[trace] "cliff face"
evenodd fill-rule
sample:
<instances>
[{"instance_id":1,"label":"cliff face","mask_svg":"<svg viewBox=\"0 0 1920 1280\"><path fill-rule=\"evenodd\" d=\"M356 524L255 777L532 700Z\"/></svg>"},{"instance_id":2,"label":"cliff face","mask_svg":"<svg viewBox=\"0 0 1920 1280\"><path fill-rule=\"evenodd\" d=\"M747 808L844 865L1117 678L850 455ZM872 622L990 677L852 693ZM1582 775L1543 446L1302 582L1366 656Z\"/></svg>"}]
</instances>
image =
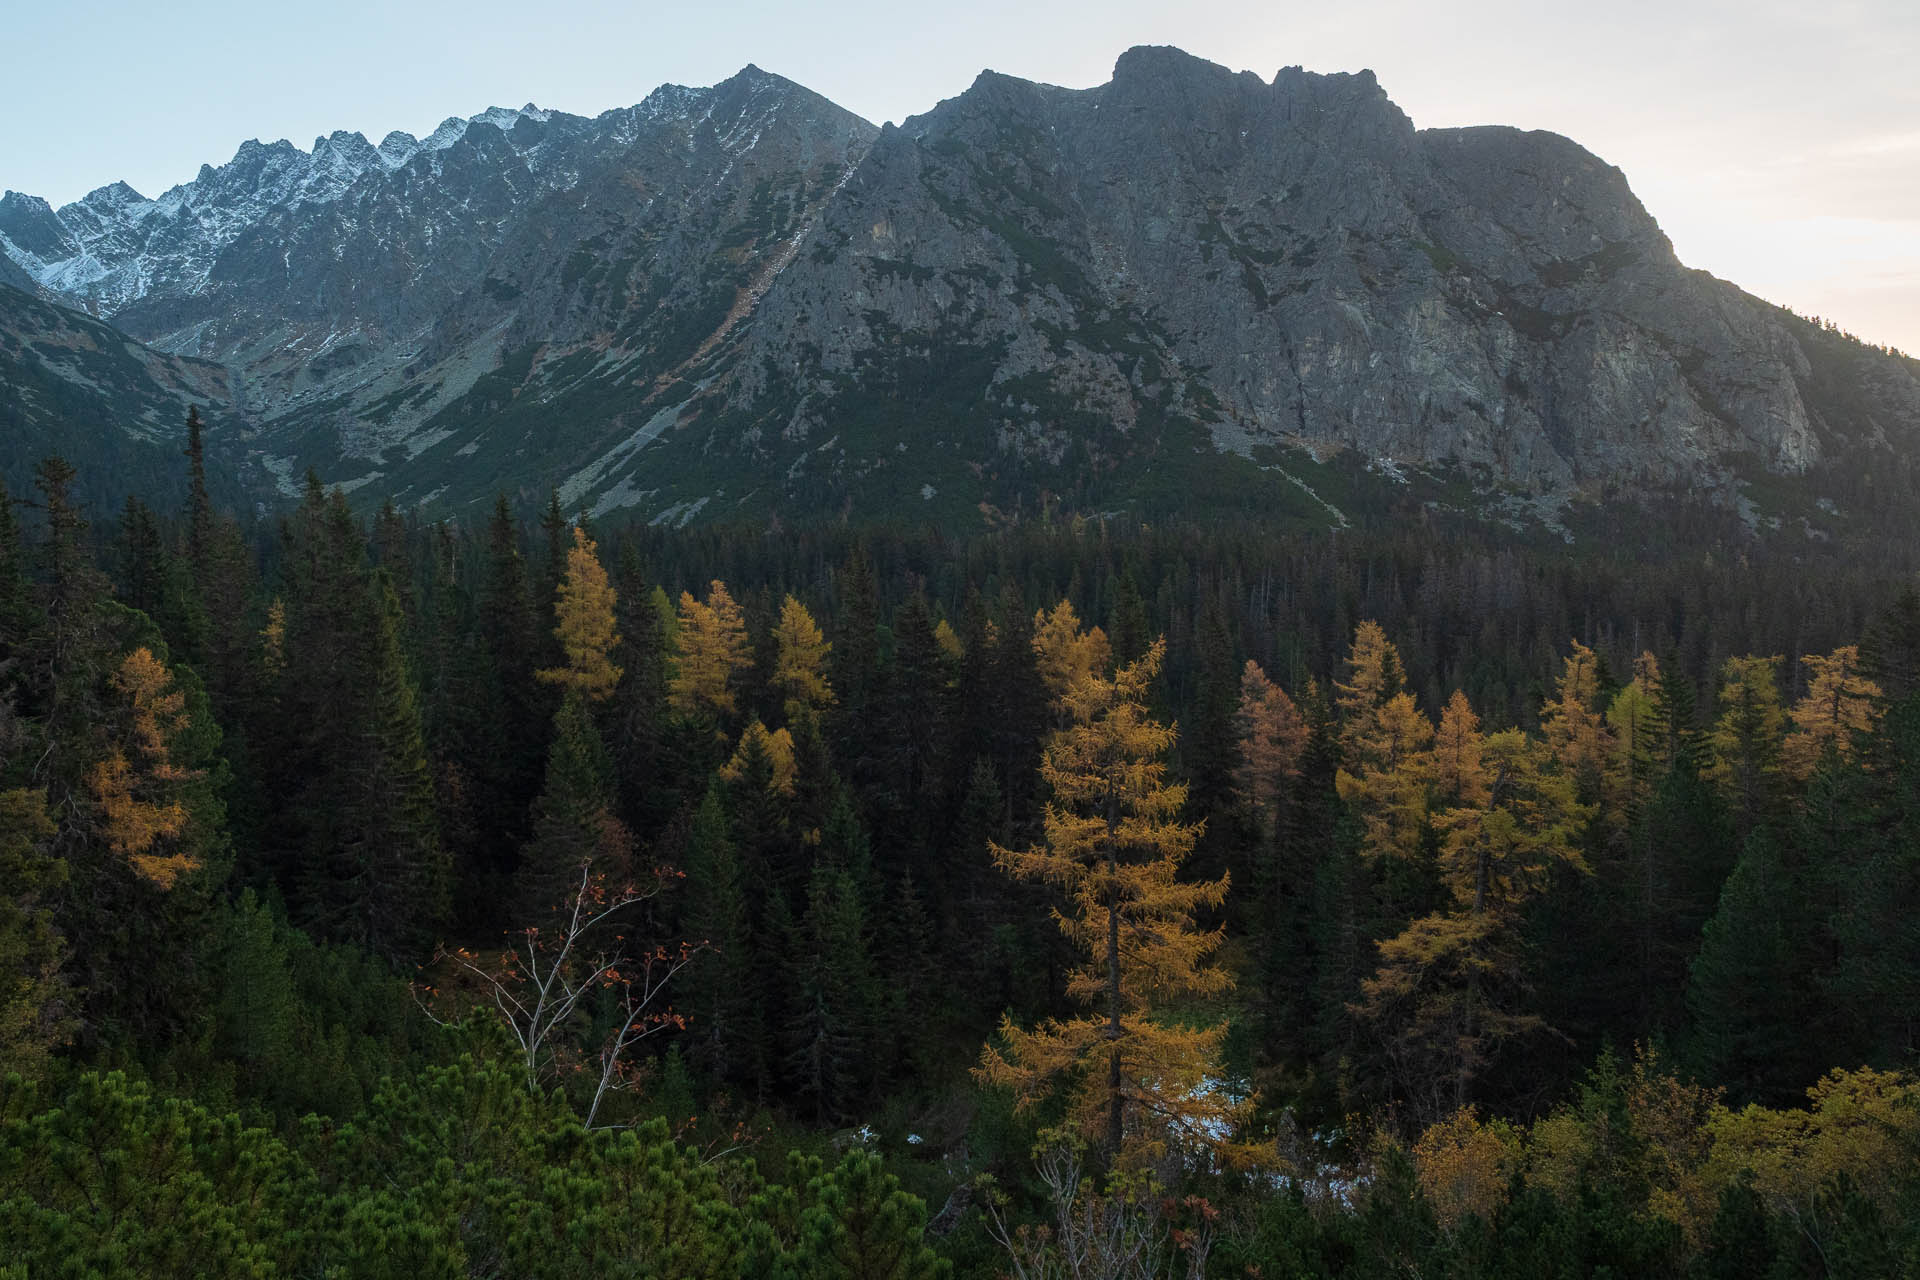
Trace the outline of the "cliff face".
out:
<instances>
[{"instance_id":1,"label":"cliff face","mask_svg":"<svg viewBox=\"0 0 1920 1280\"><path fill-rule=\"evenodd\" d=\"M997 382L1040 373L1124 427L1168 366L1185 372L1191 385L1175 402L1199 412L1223 448L1289 440L1346 445L1385 459L1468 464L1528 489L1565 491L1587 484L1673 484L1698 480L1735 453L1778 471L1799 472L1822 457L1820 418L1799 391L1810 365L1778 312L1681 265L1619 172L1563 138L1498 128L1417 132L1368 75L1324 77L1284 71L1270 85L1166 50L1136 50L1122 59L1110 84L1078 94L984 75L967 94L883 136L817 233L822 248L786 275L765 302L752 343L767 353L817 343L825 372L849 372L894 341L995 346ZM1009 438L1047 440L1058 424L1012 411L1002 419Z\"/></svg>"},{"instance_id":2,"label":"cliff face","mask_svg":"<svg viewBox=\"0 0 1920 1280\"><path fill-rule=\"evenodd\" d=\"M961 520L1051 501L1080 509L1287 504L1339 518L1314 490L1316 469L1336 451L1399 484L1411 469L1452 483L1455 500L1551 509L1571 498L1705 490L1737 505L1743 480L1770 475L1854 500L1861 476L1907 467L1920 447L1920 366L1833 337L1681 263L1620 172L1562 137L1498 128L1417 131L1370 75L1236 74L1170 49L1134 49L1103 87L1076 92L985 73L964 94L885 132L753 67L712 90L661 89L639 106L589 121L527 109L451 121L428 140L333 135L308 152L249 144L231 164L153 202L112 187L59 211L11 194L0 206L0 246L40 284L165 350L221 361L265 461L442 507L558 486L569 506L679 520L736 512L915 512Z\"/></svg>"}]
</instances>

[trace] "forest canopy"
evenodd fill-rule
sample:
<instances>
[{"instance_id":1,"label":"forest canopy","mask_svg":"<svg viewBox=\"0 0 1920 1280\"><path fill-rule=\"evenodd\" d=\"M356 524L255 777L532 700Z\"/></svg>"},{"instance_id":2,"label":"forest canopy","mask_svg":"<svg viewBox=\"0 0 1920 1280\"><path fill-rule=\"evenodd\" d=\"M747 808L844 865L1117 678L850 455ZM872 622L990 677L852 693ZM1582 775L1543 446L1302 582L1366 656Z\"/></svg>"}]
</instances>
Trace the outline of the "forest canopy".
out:
<instances>
[{"instance_id":1,"label":"forest canopy","mask_svg":"<svg viewBox=\"0 0 1920 1280\"><path fill-rule=\"evenodd\" d=\"M181 510L82 511L70 467L50 458L0 515L0 1235L21 1274L895 1276L1906 1275L1920 1258L1920 593L1901 577L1708 546L1639 566L1590 550L1414 535L1283 536L1252 526L1037 525L964 539L908 530L591 527L550 504L527 522L503 496L482 525L423 524L388 505L367 520L316 481L272 523L219 513L199 480Z\"/></svg>"}]
</instances>

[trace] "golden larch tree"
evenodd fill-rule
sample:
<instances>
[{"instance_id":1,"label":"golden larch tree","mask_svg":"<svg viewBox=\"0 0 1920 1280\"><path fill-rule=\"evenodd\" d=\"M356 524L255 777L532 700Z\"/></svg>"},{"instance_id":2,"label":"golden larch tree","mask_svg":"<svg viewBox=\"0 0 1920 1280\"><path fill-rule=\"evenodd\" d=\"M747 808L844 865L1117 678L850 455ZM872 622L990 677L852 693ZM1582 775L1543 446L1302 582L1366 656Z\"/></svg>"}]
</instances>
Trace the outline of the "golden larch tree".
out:
<instances>
[{"instance_id":1,"label":"golden larch tree","mask_svg":"<svg viewBox=\"0 0 1920 1280\"><path fill-rule=\"evenodd\" d=\"M1371 857L1412 856L1419 851L1428 816L1427 798L1432 762L1429 750L1435 728L1415 704L1411 695L1400 691L1380 705L1358 713L1356 722L1347 727L1351 768L1341 767L1335 778L1338 796L1361 816L1365 834L1365 849Z\"/></svg>"},{"instance_id":2,"label":"golden larch tree","mask_svg":"<svg viewBox=\"0 0 1920 1280\"><path fill-rule=\"evenodd\" d=\"M137 873L160 888L170 888L180 876L198 868L200 862L188 853L166 851L168 843L186 830L190 816L177 793L180 785L200 776L173 761L173 742L190 727L185 693L176 687L172 671L145 646L128 653L110 680L111 688L126 700L125 730L120 739L93 768L88 779L110 849L127 858Z\"/></svg>"},{"instance_id":3,"label":"golden larch tree","mask_svg":"<svg viewBox=\"0 0 1920 1280\"><path fill-rule=\"evenodd\" d=\"M1598 662L1592 649L1574 640L1551 698L1542 706L1541 723L1547 744L1554 757L1589 798L1599 797L1612 749L1609 724L1599 709Z\"/></svg>"},{"instance_id":4,"label":"golden larch tree","mask_svg":"<svg viewBox=\"0 0 1920 1280\"><path fill-rule=\"evenodd\" d=\"M555 634L568 661L565 667L538 671L539 680L560 686L568 696L576 695L594 702L612 695L623 673L610 657L622 640L616 630L616 594L599 559L595 543L577 526L573 529L574 543L567 554L565 575L557 590Z\"/></svg>"},{"instance_id":5,"label":"golden larch tree","mask_svg":"<svg viewBox=\"0 0 1920 1280\"><path fill-rule=\"evenodd\" d=\"M668 688L671 709L684 716L730 716L737 709L733 681L752 661L742 612L722 581L712 580L704 603L685 591L681 594L675 629L676 665Z\"/></svg>"},{"instance_id":6,"label":"golden larch tree","mask_svg":"<svg viewBox=\"0 0 1920 1280\"><path fill-rule=\"evenodd\" d=\"M1373 620L1364 620L1358 626L1346 661L1347 679L1335 682L1335 707L1342 729L1341 745L1343 753L1351 758L1356 750L1355 738L1365 732L1371 714L1401 690L1404 669L1396 648L1387 639L1383 629Z\"/></svg>"},{"instance_id":7,"label":"golden larch tree","mask_svg":"<svg viewBox=\"0 0 1920 1280\"><path fill-rule=\"evenodd\" d=\"M1335 702L1339 713L1342 768L1336 774L1336 787L1341 799L1360 815L1365 829L1365 848L1370 856L1409 856L1419 849L1427 817L1428 750L1435 728L1401 685L1403 668L1397 651L1376 622L1364 621L1357 627L1346 663L1347 679L1335 682Z\"/></svg>"},{"instance_id":8,"label":"golden larch tree","mask_svg":"<svg viewBox=\"0 0 1920 1280\"><path fill-rule=\"evenodd\" d=\"M1065 892L1067 907L1054 913L1059 927L1083 958L1068 977L1068 994L1090 1010L1080 1018L1046 1020L1030 1031L1005 1018L974 1072L985 1083L1009 1087L1022 1109L1066 1089L1072 1122L1079 1131L1103 1141L1110 1158L1130 1166L1152 1161L1176 1143L1222 1151L1248 1104L1230 1102L1214 1082L1225 1026L1189 1027L1177 1023L1177 1002L1218 995L1230 986L1228 974L1209 964L1222 932L1197 928L1195 914L1223 902L1228 881L1182 882L1177 873L1196 842L1198 827L1178 821L1187 789L1167 782L1164 757L1176 739L1175 727L1153 720L1144 705L1165 653L1164 639L1108 677L1090 657L1106 644L1063 624L1072 614L1056 609L1036 635L1035 648L1055 680L1056 706L1066 722L1046 743L1040 773L1050 789L1042 843L1023 851L990 845L996 865L1016 878L1048 882Z\"/></svg>"},{"instance_id":9,"label":"golden larch tree","mask_svg":"<svg viewBox=\"0 0 1920 1280\"><path fill-rule=\"evenodd\" d=\"M1040 610L1035 613L1033 645L1038 672L1053 696L1055 710L1064 710L1063 699L1077 681L1103 673L1111 663L1111 648L1105 632L1097 626L1084 630L1070 602L1063 599L1052 611Z\"/></svg>"},{"instance_id":10,"label":"golden larch tree","mask_svg":"<svg viewBox=\"0 0 1920 1280\"><path fill-rule=\"evenodd\" d=\"M1241 750L1235 776L1236 786L1243 801L1256 813L1264 834L1272 836L1287 788L1299 775L1299 763L1309 737L1309 727L1288 694L1270 680L1258 664L1249 658L1243 667L1240 702L1236 717L1236 728Z\"/></svg>"},{"instance_id":11,"label":"golden larch tree","mask_svg":"<svg viewBox=\"0 0 1920 1280\"><path fill-rule=\"evenodd\" d=\"M1557 867L1586 870L1575 843L1579 828L1592 811L1576 802L1572 778L1558 766L1548 748L1514 729L1459 747L1454 757L1464 762L1478 755L1478 766L1455 781L1462 803L1436 813L1433 824L1442 837L1438 868L1451 903L1444 909L1414 921L1399 935L1380 943L1380 969L1364 985L1357 1013L1383 1027L1389 1054L1410 1091L1428 1090L1426 1104L1435 1115L1465 1105L1472 1084L1500 1042L1543 1025L1536 1016L1515 1010L1510 996L1521 973L1517 927L1524 904L1544 890ZM1462 739L1473 729L1464 698L1456 698L1448 733Z\"/></svg>"},{"instance_id":12,"label":"golden larch tree","mask_svg":"<svg viewBox=\"0 0 1920 1280\"><path fill-rule=\"evenodd\" d=\"M1799 781L1810 777L1829 748L1844 758L1852 752L1854 736L1871 728L1882 689L1862 673L1858 646L1841 646L1828 656L1806 655L1801 660L1808 670L1808 692L1791 710L1793 729L1783 744L1782 761L1787 772Z\"/></svg>"},{"instance_id":13,"label":"golden larch tree","mask_svg":"<svg viewBox=\"0 0 1920 1280\"><path fill-rule=\"evenodd\" d=\"M268 606L266 625L258 633L261 644L261 670L269 686L278 681L286 665L285 647L286 637L286 610L284 601L276 596Z\"/></svg>"},{"instance_id":14,"label":"golden larch tree","mask_svg":"<svg viewBox=\"0 0 1920 1280\"><path fill-rule=\"evenodd\" d=\"M827 679L826 666L832 647L808 610L791 594L784 599L779 622L775 628L776 660L771 684L785 697L785 706L789 719L798 716L803 709L822 710L836 701Z\"/></svg>"},{"instance_id":15,"label":"golden larch tree","mask_svg":"<svg viewBox=\"0 0 1920 1280\"><path fill-rule=\"evenodd\" d=\"M940 652L950 666L957 666L965 656L964 644L948 620L942 617L935 625L934 631L935 641Z\"/></svg>"},{"instance_id":16,"label":"golden larch tree","mask_svg":"<svg viewBox=\"0 0 1920 1280\"><path fill-rule=\"evenodd\" d=\"M1484 758L1484 740L1479 719L1462 690L1455 690L1443 712L1430 754L1429 777L1436 803L1443 807L1470 807L1484 805L1490 798L1490 781Z\"/></svg>"}]
</instances>

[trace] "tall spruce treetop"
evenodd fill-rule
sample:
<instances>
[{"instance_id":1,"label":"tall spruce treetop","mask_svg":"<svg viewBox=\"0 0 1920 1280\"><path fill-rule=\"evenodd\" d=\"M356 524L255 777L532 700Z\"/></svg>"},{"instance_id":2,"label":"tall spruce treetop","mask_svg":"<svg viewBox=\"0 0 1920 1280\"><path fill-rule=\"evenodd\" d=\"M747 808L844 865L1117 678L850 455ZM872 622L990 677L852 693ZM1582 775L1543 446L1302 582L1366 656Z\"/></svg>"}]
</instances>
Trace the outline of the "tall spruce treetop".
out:
<instances>
[{"instance_id":1,"label":"tall spruce treetop","mask_svg":"<svg viewBox=\"0 0 1920 1280\"><path fill-rule=\"evenodd\" d=\"M187 441L186 455L189 459L188 554L196 575L205 573L212 545L214 522L213 508L207 486L202 419L197 406L189 406L186 423Z\"/></svg>"}]
</instances>

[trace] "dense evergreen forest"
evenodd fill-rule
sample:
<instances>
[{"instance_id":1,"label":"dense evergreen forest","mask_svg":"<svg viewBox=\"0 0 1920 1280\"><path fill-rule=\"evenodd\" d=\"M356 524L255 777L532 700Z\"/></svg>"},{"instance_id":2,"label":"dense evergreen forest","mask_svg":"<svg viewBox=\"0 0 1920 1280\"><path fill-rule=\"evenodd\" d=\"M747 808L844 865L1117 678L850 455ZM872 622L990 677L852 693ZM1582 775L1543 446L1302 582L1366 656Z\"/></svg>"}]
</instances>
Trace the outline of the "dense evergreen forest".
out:
<instances>
[{"instance_id":1,"label":"dense evergreen forest","mask_svg":"<svg viewBox=\"0 0 1920 1280\"><path fill-rule=\"evenodd\" d=\"M71 466L50 458L0 517L0 1276L595 1276L726 1277L1901 1276L1920 1264L1920 597L1908 572L1713 538L1648 561L1428 524L1307 537L1236 524L1034 524L961 538L931 530L593 527L500 502L483 521L422 526L385 507L368 522L315 480L283 519L242 523L208 499L196 427L185 508L82 511Z\"/></svg>"}]
</instances>

